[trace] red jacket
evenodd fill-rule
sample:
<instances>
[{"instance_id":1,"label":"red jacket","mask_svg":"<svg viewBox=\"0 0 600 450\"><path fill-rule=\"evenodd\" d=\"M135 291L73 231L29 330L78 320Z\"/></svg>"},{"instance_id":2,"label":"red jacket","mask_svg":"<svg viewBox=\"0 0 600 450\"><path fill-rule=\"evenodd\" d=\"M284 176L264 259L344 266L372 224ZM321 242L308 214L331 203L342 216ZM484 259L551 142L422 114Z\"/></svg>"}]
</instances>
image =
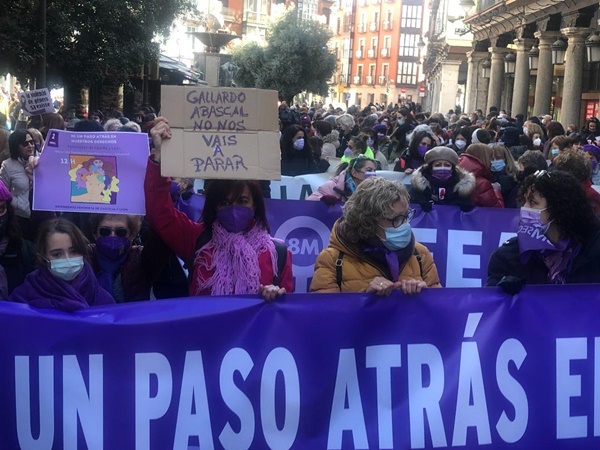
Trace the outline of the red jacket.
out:
<instances>
[{"instance_id":1,"label":"red jacket","mask_svg":"<svg viewBox=\"0 0 600 450\"><path fill-rule=\"evenodd\" d=\"M192 221L186 215L175 208L170 196L170 180L160 176L160 165L150 159L147 166L144 187L145 194L146 218L152 228L175 254L184 261L189 261L194 255L196 250L195 246L198 238L204 229L204 224ZM260 284L269 285L273 283L274 276L271 259L269 252L265 252L259 255L259 266L261 271ZM194 263L192 281L189 287L190 296L203 295L210 295L210 292L199 291L197 281L199 276L204 280L208 279L214 274ZM280 276L280 286L290 293L294 291L291 262L291 255L288 249L286 264ZM203 255L208 261L212 260L212 255Z\"/></svg>"},{"instance_id":2,"label":"red jacket","mask_svg":"<svg viewBox=\"0 0 600 450\"><path fill-rule=\"evenodd\" d=\"M476 184L475 189L472 195L472 201L474 206L487 207L504 207L504 203L500 189L494 189L491 182L492 175L489 169L485 167L479 159L467 153L464 153L459 156L458 166L473 174L476 179Z\"/></svg>"},{"instance_id":3,"label":"red jacket","mask_svg":"<svg viewBox=\"0 0 600 450\"><path fill-rule=\"evenodd\" d=\"M591 180L588 179L582 182L582 186L587 196L590 201L592 208L594 212L597 216L600 216L600 194L593 188Z\"/></svg>"}]
</instances>

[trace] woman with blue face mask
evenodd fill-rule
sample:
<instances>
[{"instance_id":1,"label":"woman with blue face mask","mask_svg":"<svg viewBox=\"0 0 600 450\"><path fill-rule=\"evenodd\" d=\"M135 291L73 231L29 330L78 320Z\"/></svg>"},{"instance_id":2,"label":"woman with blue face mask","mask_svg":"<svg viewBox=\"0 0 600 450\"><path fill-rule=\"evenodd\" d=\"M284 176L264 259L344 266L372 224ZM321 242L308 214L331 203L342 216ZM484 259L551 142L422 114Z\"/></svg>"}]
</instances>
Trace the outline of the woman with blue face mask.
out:
<instances>
[{"instance_id":1,"label":"woman with blue face mask","mask_svg":"<svg viewBox=\"0 0 600 450\"><path fill-rule=\"evenodd\" d=\"M500 185L501 194L504 202L504 206L508 208L517 208L517 198L518 184L517 179L518 167L507 147L501 144L489 144L492 149L492 157L490 169L492 175L491 180L492 184L497 183Z\"/></svg>"},{"instance_id":2,"label":"woman with blue face mask","mask_svg":"<svg viewBox=\"0 0 600 450\"><path fill-rule=\"evenodd\" d=\"M81 231L71 222L61 217L43 222L38 231L37 252L41 267L27 276L23 284L14 290L8 299L12 301L26 303L39 308L50 308L68 312L72 312L82 308L115 303L113 297L101 287L90 265L86 260L87 252L87 240Z\"/></svg>"},{"instance_id":3,"label":"woman with blue face mask","mask_svg":"<svg viewBox=\"0 0 600 450\"><path fill-rule=\"evenodd\" d=\"M329 246L320 253L315 264L315 271L310 288L310 292L368 292L387 297L393 290L400 290L405 294L416 294L426 287L441 287L437 270L431 254L426 247L416 242L410 224L414 211L409 208L409 194L404 186L381 177L369 177L359 185L344 207L342 216L333 226Z\"/></svg>"},{"instance_id":4,"label":"woman with blue face mask","mask_svg":"<svg viewBox=\"0 0 600 450\"><path fill-rule=\"evenodd\" d=\"M600 224L580 183L572 174L558 170L552 173L544 170L528 176L524 181L519 191L519 200L522 205L517 233L517 237L510 239L494 252L489 261L487 286L499 285L507 292L513 294L519 291L523 284L551 284L600 283Z\"/></svg>"}]
</instances>

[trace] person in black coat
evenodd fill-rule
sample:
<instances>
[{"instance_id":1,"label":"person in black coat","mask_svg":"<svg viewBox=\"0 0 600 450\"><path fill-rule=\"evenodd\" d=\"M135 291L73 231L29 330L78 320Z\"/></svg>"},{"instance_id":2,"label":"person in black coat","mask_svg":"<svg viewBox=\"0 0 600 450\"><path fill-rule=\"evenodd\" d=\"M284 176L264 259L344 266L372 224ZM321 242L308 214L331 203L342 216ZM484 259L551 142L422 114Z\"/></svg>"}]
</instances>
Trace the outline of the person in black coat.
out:
<instances>
[{"instance_id":1,"label":"person in black coat","mask_svg":"<svg viewBox=\"0 0 600 450\"><path fill-rule=\"evenodd\" d=\"M492 144L493 158L491 163L492 183L498 183L501 187L501 191L504 202L504 207L513 208L517 208L517 200L518 186L517 177L518 167L509 150L502 144Z\"/></svg>"},{"instance_id":2,"label":"person in black coat","mask_svg":"<svg viewBox=\"0 0 600 450\"><path fill-rule=\"evenodd\" d=\"M510 239L494 252L489 260L487 286L501 286L507 293L516 294L524 284L551 284L600 283L600 224L580 183L573 175L560 171L550 172L543 170L529 176L524 181L519 192L519 198L523 206L520 213L520 220L516 238Z\"/></svg>"},{"instance_id":3,"label":"person in black coat","mask_svg":"<svg viewBox=\"0 0 600 450\"><path fill-rule=\"evenodd\" d=\"M419 204L425 213L431 211L433 204L458 206L464 211L470 211L473 207L471 199L476 183L474 175L457 166L459 156L451 148L439 146L428 151L425 155L425 164L414 172L411 182L411 203Z\"/></svg>"}]
</instances>

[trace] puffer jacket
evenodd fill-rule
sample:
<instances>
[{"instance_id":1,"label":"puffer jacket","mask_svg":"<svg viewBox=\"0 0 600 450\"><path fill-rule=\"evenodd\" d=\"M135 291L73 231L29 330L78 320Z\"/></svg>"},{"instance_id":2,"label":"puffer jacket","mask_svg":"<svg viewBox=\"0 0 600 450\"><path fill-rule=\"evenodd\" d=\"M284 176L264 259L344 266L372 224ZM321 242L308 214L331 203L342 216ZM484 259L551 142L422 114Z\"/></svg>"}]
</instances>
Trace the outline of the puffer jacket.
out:
<instances>
[{"instance_id":1,"label":"puffer jacket","mask_svg":"<svg viewBox=\"0 0 600 450\"><path fill-rule=\"evenodd\" d=\"M411 203L415 203L420 205L424 211L430 210L431 204L458 206L463 210L467 210L472 209L472 204L471 197L475 189L476 184L476 180L474 175L459 167L455 168L458 179L454 184L450 184L446 186L434 186L434 180L427 179L422 171L427 166L422 166L413 173L411 181Z\"/></svg>"},{"instance_id":2,"label":"puffer jacket","mask_svg":"<svg viewBox=\"0 0 600 450\"><path fill-rule=\"evenodd\" d=\"M458 166L473 174L476 180L476 185L472 197L473 206L488 207L505 207L500 189L494 189L491 182L492 176L491 171L483 165L479 159L467 153L464 153L459 156Z\"/></svg>"},{"instance_id":3,"label":"puffer jacket","mask_svg":"<svg viewBox=\"0 0 600 450\"><path fill-rule=\"evenodd\" d=\"M350 194L346 192L345 185L345 181L347 170L343 170L340 174L335 176L321 186L307 198L307 200L314 201L319 201L324 196L334 196L341 201L346 201Z\"/></svg>"},{"instance_id":4,"label":"puffer jacket","mask_svg":"<svg viewBox=\"0 0 600 450\"><path fill-rule=\"evenodd\" d=\"M322 137L323 145L322 149L321 158L335 158L337 149L340 147L339 134L338 130L332 130L332 132Z\"/></svg>"},{"instance_id":5,"label":"puffer jacket","mask_svg":"<svg viewBox=\"0 0 600 450\"><path fill-rule=\"evenodd\" d=\"M392 281L408 280L415 279L426 282L428 287L441 287L438 272L430 252L421 244L415 242L415 247L421 258L421 265L414 253L404 265L400 264L400 272L398 280L392 280L387 264L383 265L362 251L357 244L351 243L338 234L341 219L336 222L332 230L329 246L320 253L315 264L315 270L309 292L365 292L371 281L378 276L386 277ZM341 251L343 253L341 290L337 283L336 264Z\"/></svg>"}]
</instances>

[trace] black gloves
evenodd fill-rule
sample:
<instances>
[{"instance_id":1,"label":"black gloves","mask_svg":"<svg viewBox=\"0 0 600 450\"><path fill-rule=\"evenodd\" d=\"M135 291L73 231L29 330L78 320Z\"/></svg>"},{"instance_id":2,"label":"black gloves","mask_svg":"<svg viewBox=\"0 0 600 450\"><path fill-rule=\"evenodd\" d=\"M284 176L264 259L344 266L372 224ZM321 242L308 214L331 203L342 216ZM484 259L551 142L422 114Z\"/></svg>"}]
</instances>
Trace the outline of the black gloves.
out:
<instances>
[{"instance_id":1,"label":"black gloves","mask_svg":"<svg viewBox=\"0 0 600 450\"><path fill-rule=\"evenodd\" d=\"M506 294L513 295L519 293L522 288L525 284L525 280L514 276L506 275L498 282L497 286L501 287Z\"/></svg>"},{"instance_id":2,"label":"black gloves","mask_svg":"<svg viewBox=\"0 0 600 450\"><path fill-rule=\"evenodd\" d=\"M428 201L430 202L424 202L419 204L424 212L431 212L432 210L433 205L433 201Z\"/></svg>"},{"instance_id":3,"label":"black gloves","mask_svg":"<svg viewBox=\"0 0 600 450\"><path fill-rule=\"evenodd\" d=\"M323 195L320 200L329 206L332 206L342 200L334 195Z\"/></svg>"}]
</instances>

